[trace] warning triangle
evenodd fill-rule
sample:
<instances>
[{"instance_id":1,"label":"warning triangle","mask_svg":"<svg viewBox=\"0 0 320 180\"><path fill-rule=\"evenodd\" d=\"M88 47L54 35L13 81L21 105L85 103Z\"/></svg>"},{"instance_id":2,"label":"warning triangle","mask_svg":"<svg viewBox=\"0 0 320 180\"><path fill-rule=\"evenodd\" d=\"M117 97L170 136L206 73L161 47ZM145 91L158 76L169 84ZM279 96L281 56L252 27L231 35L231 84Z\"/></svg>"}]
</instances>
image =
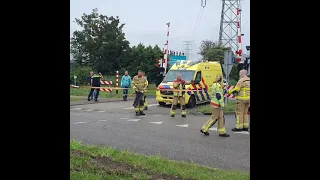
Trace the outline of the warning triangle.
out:
<instances>
[{"instance_id":1,"label":"warning triangle","mask_svg":"<svg viewBox=\"0 0 320 180\"><path fill-rule=\"evenodd\" d=\"M164 122L162 121L158 122L150 122L148 123L157 124L162 124Z\"/></svg>"},{"instance_id":2,"label":"warning triangle","mask_svg":"<svg viewBox=\"0 0 320 180\"><path fill-rule=\"evenodd\" d=\"M181 125L176 125L174 126L183 127L188 127L190 125L188 124L183 124Z\"/></svg>"}]
</instances>

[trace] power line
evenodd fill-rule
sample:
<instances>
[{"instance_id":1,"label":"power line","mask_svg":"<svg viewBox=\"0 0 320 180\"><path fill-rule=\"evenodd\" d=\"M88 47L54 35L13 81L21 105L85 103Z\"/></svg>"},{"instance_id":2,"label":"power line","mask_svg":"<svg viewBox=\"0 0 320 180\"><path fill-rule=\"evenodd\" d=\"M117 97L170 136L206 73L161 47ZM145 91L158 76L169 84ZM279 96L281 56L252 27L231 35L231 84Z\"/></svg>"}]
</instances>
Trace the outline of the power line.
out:
<instances>
[{"instance_id":1,"label":"power line","mask_svg":"<svg viewBox=\"0 0 320 180\"><path fill-rule=\"evenodd\" d=\"M185 53L187 57L187 59L191 59L190 58L192 47L192 41L188 40L190 41L183 41L184 43L185 48L183 50Z\"/></svg>"}]
</instances>

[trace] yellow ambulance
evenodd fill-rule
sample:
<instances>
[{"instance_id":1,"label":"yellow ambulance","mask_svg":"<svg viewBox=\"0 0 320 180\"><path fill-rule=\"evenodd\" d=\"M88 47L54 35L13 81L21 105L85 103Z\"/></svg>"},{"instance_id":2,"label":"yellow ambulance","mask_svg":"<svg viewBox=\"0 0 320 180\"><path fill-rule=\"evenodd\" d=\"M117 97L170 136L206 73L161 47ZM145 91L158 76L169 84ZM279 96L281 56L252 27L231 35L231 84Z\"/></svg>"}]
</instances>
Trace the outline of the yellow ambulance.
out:
<instances>
[{"instance_id":1,"label":"yellow ambulance","mask_svg":"<svg viewBox=\"0 0 320 180\"><path fill-rule=\"evenodd\" d=\"M167 73L162 81L157 88L156 93L156 99L162 107L168 103L172 105L173 91L167 91L172 89L173 82L176 78L178 73L182 74L182 79L186 81L186 90L196 90L194 91L187 91L185 94L185 100L187 107L192 108L199 104L210 102L211 96L211 87L214 81L217 74L222 74L222 70L221 66L219 62L207 61L201 61L181 60L174 64Z\"/></svg>"}]
</instances>

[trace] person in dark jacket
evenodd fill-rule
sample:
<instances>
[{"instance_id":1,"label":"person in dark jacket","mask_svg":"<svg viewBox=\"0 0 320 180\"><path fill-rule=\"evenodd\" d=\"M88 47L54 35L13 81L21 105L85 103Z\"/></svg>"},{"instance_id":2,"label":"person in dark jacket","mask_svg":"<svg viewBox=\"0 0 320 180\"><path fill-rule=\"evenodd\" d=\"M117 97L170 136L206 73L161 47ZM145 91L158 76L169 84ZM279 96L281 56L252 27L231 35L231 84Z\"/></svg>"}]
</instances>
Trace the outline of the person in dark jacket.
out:
<instances>
[{"instance_id":1,"label":"person in dark jacket","mask_svg":"<svg viewBox=\"0 0 320 180\"><path fill-rule=\"evenodd\" d=\"M91 71L89 76L88 77L88 85L91 86L91 79L94 74L94 73L95 72ZM93 92L93 93L88 99L92 100L95 95L96 91Z\"/></svg>"},{"instance_id":2,"label":"person in dark jacket","mask_svg":"<svg viewBox=\"0 0 320 180\"><path fill-rule=\"evenodd\" d=\"M100 81L103 80L103 75L100 73L94 73L94 74L91 78L91 87L100 87ZM91 88L90 92L88 96L88 101L90 101L89 97L90 99L91 95L92 97L93 95L94 90L96 93L94 97L94 99L97 103L98 99L98 98L100 90L99 88Z\"/></svg>"}]
</instances>

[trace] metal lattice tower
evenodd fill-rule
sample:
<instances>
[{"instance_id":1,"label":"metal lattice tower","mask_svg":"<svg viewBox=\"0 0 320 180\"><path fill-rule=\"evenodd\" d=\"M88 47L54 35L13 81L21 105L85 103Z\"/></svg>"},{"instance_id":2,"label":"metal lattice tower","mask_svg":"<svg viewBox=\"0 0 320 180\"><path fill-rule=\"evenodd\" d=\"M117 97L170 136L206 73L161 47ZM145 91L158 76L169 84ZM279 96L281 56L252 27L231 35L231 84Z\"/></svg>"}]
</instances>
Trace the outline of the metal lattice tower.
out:
<instances>
[{"instance_id":1,"label":"metal lattice tower","mask_svg":"<svg viewBox=\"0 0 320 180\"><path fill-rule=\"evenodd\" d=\"M222 4L221 19L220 23L219 40L219 44L222 45L226 47L231 47L232 52L237 52L240 48L241 52L241 37L239 39L239 32L241 36L240 28L238 28L238 23L241 24L241 13L240 4L240 0L222 0ZM237 13L240 13L240 14L237 18ZM240 15L240 19L238 19L239 17ZM237 11L239 10L240 12ZM240 47L239 46L240 43Z\"/></svg>"},{"instance_id":2,"label":"metal lattice tower","mask_svg":"<svg viewBox=\"0 0 320 180\"><path fill-rule=\"evenodd\" d=\"M187 56L187 59L190 59L190 55L193 55L191 54L192 46L192 41L183 41L184 43L185 48L182 50L184 51L186 56Z\"/></svg>"}]
</instances>

